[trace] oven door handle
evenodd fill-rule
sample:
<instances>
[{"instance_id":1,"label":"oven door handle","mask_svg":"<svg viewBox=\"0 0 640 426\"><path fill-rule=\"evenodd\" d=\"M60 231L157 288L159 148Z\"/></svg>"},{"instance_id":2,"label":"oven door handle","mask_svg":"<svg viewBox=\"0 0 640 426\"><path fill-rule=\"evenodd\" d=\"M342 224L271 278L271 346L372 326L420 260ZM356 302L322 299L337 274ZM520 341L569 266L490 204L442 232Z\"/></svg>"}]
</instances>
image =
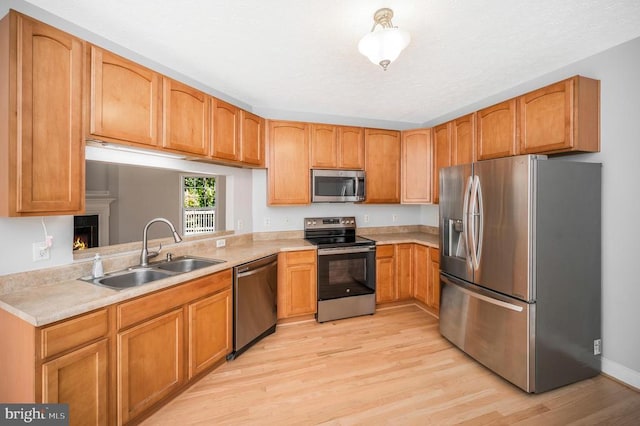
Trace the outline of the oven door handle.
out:
<instances>
[{"instance_id":1,"label":"oven door handle","mask_svg":"<svg viewBox=\"0 0 640 426\"><path fill-rule=\"evenodd\" d=\"M375 246L368 246L366 247L344 247L328 248L318 249L318 255L320 256L324 255L345 254L360 253L364 253L368 252L375 251Z\"/></svg>"}]
</instances>

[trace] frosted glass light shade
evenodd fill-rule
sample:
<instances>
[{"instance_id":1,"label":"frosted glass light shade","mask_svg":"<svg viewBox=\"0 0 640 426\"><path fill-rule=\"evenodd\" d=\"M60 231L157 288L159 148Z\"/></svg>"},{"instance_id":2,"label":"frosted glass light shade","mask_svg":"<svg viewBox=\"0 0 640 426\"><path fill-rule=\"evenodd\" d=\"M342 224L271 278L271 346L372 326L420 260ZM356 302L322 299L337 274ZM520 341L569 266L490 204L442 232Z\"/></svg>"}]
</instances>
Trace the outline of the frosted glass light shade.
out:
<instances>
[{"instance_id":1,"label":"frosted glass light shade","mask_svg":"<svg viewBox=\"0 0 640 426\"><path fill-rule=\"evenodd\" d=\"M366 34L360 41L358 45L359 51L373 63L380 65L386 70L387 66L392 62L397 59L402 50L409 44L411 38L408 32L395 28L384 28Z\"/></svg>"}]
</instances>

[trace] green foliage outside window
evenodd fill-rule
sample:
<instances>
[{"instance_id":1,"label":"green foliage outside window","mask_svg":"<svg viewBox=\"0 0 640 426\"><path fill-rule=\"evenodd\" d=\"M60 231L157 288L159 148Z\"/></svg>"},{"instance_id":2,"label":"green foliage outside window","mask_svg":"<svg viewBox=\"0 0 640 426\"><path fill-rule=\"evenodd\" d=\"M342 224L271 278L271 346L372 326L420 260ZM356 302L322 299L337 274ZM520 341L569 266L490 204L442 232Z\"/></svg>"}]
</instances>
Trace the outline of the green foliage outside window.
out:
<instances>
[{"instance_id":1,"label":"green foliage outside window","mask_svg":"<svg viewBox=\"0 0 640 426\"><path fill-rule=\"evenodd\" d=\"M215 206L215 198L216 192L215 177L184 177L183 184L184 189L183 206L184 208L213 207Z\"/></svg>"}]
</instances>

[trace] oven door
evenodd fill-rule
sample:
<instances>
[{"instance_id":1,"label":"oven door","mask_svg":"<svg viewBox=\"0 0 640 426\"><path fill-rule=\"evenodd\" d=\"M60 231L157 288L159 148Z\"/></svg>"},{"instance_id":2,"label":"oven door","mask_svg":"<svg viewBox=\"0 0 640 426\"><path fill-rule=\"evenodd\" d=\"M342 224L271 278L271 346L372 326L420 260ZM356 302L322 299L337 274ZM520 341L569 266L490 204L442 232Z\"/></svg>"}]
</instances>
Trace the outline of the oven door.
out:
<instances>
[{"instance_id":1,"label":"oven door","mask_svg":"<svg viewBox=\"0 0 640 426\"><path fill-rule=\"evenodd\" d=\"M332 170L312 170L312 202L354 202L363 201L365 197L365 192L364 171Z\"/></svg>"},{"instance_id":2,"label":"oven door","mask_svg":"<svg viewBox=\"0 0 640 426\"><path fill-rule=\"evenodd\" d=\"M368 294L375 294L375 279L376 275L375 264L375 246L353 247L322 248L318 250L318 266L317 271L318 301Z\"/></svg>"}]
</instances>

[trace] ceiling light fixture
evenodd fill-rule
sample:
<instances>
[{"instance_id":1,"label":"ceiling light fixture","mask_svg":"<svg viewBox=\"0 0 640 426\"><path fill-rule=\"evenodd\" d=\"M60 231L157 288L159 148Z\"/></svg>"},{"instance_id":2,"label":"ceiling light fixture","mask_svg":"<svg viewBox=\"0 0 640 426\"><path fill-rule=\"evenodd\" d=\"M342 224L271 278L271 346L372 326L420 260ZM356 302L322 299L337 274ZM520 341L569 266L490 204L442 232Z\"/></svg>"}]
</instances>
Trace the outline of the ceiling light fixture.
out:
<instances>
[{"instance_id":1,"label":"ceiling light fixture","mask_svg":"<svg viewBox=\"0 0 640 426\"><path fill-rule=\"evenodd\" d=\"M380 65L386 71L390 63L397 59L402 50L408 45L411 39L410 34L393 26L391 20L393 16L393 11L388 8L383 8L376 11L374 15L374 24L370 33L366 34L360 41L358 45L359 51L369 59L372 63ZM377 25L381 25L381 29L376 30Z\"/></svg>"}]
</instances>

